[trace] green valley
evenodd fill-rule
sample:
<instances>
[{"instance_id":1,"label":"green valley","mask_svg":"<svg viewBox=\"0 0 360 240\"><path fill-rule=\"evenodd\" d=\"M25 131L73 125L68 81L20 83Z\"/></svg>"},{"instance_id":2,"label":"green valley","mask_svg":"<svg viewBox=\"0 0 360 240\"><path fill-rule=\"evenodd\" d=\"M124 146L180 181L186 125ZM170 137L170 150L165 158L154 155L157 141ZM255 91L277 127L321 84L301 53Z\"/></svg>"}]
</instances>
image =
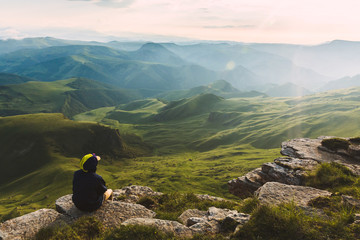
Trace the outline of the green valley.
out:
<instances>
[{"instance_id":1,"label":"green valley","mask_svg":"<svg viewBox=\"0 0 360 240\"><path fill-rule=\"evenodd\" d=\"M279 148L282 141L297 137L317 137L321 135L360 136L359 124L360 110L357 105L360 98L360 88L354 88L339 90L296 98L274 98L256 94L250 97L226 98L215 95L242 94L225 82L218 82L182 93L190 97L172 101L159 98L145 98L142 91L118 89L108 85L87 79L74 78L51 82L31 82L0 87L2 93L1 110L3 115L14 115L0 118L1 150L2 156L1 203L0 213L4 219L31 211L53 203L54 199L71 191L72 174L78 167L79 158L90 151L104 156L98 170L111 188L119 188L130 184L147 185L159 191L169 192L173 191L205 193L228 198L235 198L228 192L227 182L279 156ZM178 99L179 92L167 92L168 99ZM24 115L18 113L33 113Z\"/></svg>"}]
</instances>

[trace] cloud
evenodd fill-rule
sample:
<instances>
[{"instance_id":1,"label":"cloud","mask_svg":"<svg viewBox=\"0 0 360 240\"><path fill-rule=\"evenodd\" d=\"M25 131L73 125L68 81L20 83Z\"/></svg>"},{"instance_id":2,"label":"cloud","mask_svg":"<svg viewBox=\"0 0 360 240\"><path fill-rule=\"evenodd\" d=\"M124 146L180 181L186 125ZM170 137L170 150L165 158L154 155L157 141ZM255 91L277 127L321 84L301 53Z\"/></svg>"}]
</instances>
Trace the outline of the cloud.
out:
<instances>
[{"instance_id":1,"label":"cloud","mask_svg":"<svg viewBox=\"0 0 360 240\"><path fill-rule=\"evenodd\" d=\"M128 7L134 3L136 1L134 0L102 0L95 3L99 6L101 6L115 8L124 8Z\"/></svg>"},{"instance_id":2,"label":"cloud","mask_svg":"<svg viewBox=\"0 0 360 240\"><path fill-rule=\"evenodd\" d=\"M70 1L75 1L86 2L90 2L95 4L99 6L115 8L125 8L133 4L136 0L67 0Z\"/></svg>"},{"instance_id":3,"label":"cloud","mask_svg":"<svg viewBox=\"0 0 360 240\"><path fill-rule=\"evenodd\" d=\"M11 28L0 28L0 39L21 39L29 36L25 35L27 34L22 33L19 31L15 29Z\"/></svg>"},{"instance_id":4,"label":"cloud","mask_svg":"<svg viewBox=\"0 0 360 240\"><path fill-rule=\"evenodd\" d=\"M211 26L203 26L203 28L216 29L245 29L256 28L256 25L227 25L217 26L213 26L209 25Z\"/></svg>"}]
</instances>

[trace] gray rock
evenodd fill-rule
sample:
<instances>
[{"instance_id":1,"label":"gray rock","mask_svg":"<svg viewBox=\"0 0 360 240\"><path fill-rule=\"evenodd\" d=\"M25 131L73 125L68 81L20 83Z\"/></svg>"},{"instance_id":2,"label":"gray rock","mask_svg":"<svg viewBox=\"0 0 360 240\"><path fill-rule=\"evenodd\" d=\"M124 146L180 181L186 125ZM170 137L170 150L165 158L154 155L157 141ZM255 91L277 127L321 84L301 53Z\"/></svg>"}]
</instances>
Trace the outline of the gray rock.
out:
<instances>
[{"instance_id":1,"label":"gray rock","mask_svg":"<svg viewBox=\"0 0 360 240\"><path fill-rule=\"evenodd\" d=\"M60 224L63 220L63 216L54 210L52 209L41 209L34 212L6 221L0 225L1 238L5 240L22 239L26 239L34 237L37 232L42 228L50 226L54 224Z\"/></svg>"},{"instance_id":2,"label":"gray rock","mask_svg":"<svg viewBox=\"0 0 360 240\"><path fill-rule=\"evenodd\" d=\"M196 194L196 197L201 200L216 201L230 201L225 199L222 198L209 195L205 194L206 195L202 194Z\"/></svg>"},{"instance_id":3,"label":"gray rock","mask_svg":"<svg viewBox=\"0 0 360 240\"><path fill-rule=\"evenodd\" d=\"M252 196L255 191L263 184L263 181L259 174L261 172L261 168L258 168L248 173L244 176L231 180L228 182L229 192L232 194L241 198Z\"/></svg>"},{"instance_id":4,"label":"gray rock","mask_svg":"<svg viewBox=\"0 0 360 240\"><path fill-rule=\"evenodd\" d=\"M155 227L161 231L174 234L175 236L183 238L190 237L194 236L192 230L176 221L163 220L150 218L132 218L122 223L122 225L142 225Z\"/></svg>"},{"instance_id":5,"label":"gray rock","mask_svg":"<svg viewBox=\"0 0 360 240\"><path fill-rule=\"evenodd\" d=\"M84 216L94 216L100 220L105 226L110 227L118 226L121 223L131 218L139 218L137 217L151 218L155 216L155 212L145 208L144 206L137 204L115 201L106 201L99 209L91 213L78 210L71 200L72 194L68 194L56 200L56 208L59 212L67 215L74 219Z\"/></svg>"},{"instance_id":6,"label":"gray rock","mask_svg":"<svg viewBox=\"0 0 360 240\"><path fill-rule=\"evenodd\" d=\"M214 207L210 207L207 212L206 216L209 221L212 220L220 221L224 219L228 216L231 215L239 213L235 210L223 209Z\"/></svg>"},{"instance_id":7,"label":"gray rock","mask_svg":"<svg viewBox=\"0 0 360 240\"><path fill-rule=\"evenodd\" d=\"M278 205L276 204L293 202L300 206L307 206L309 201L315 198L320 197L326 197L331 196L330 192L309 187L290 185L280 183L276 182L268 182L258 189L255 193L258 197L261 204Z\"/></svg>"},{"instance_id":8,"label":"gray rock","mask_svg":"<svg viewBox=\"0 0 360 240\"><path fill-rule=\"evenodd\" d=\"M335 161L347 163L351 164L354 159L359 157L358 153L359 153L360 146L356 145L351 145L348 150L341 149L335 152L321 145L322 139L335 138L331 136L323 136L316 139L302 138L294 139L282 143L281 148L282 148L281 153L286 156L303 159L310 159L314 160L318 162L330 162ZM343 138L348 139L349 138Z\"/></svg>"},{"instance_id":9,"label":"gray rock","mask_svg":"<svg viewBox=\"0 0 360 240\"><path fill-rule=\"evenodd\" d=\"M206 222L206 219L203 217L191 217L187 219L186 226L189 227L195 224L200 223Z\"/></svg>"},{"instance_id":10,"label":"gray rock","mask_svg":"<svg viewBox=\"0 0 360 240\"><path fill-rule=\"evenodd\" d=\"M234 179L228 182L229 188L230 193L231 193L242 198L252 196L255 191L260 187L267 182L277 182L294 185L302 185L304 178L307 174L306 171L310 170L315 169L318 164L316 161L309 159L304 159L304 160L296 158L282 157L274 160L274 162L268 163L263 164L261 168L258 168L246 174L245 176Z\"/></svg>"},{"instance_id":11,"label":"gray rock","mask_svg":"<svg viewBox=\"0 0 360 240\"><path fill-rule=\"evenodd\" d=\"M197 223L189 227L190 230L197 234L214 234L219 232L220 230L219 224L216 222L203 221L198 223Z\"/></svg>"},{"instance_id":12,"label":"gray rock","mask_svg":"<svg viewBox=\"0 0 360 240\"><path fill-rule=\"evenodd\" d=\"M227 215L225 219L231 219L241 225L243 225L249 221L251 216L252 215L241 213L234 213Z\"/></svg>"},{"instance_id":13,"label":"gray rock","mask_svg":"<svg viewBox=\"0 0 360 240\"><path fill-rule=\"evenodd\" d=\"M119 200L132 203L136 203L141 197L150 196L157 196L162 195L162 193L153 191L150 187L144 186L132 185L123 188L114 190L113 194L115 200Z\"/></svg>"},{"instance_id":14,"label":"gray rock","mask_svg":"<svg viewBox=\"0 0 360 240\"><path fill-rule=\"evenodd\" d=\"M194 217L202 218L203 217L206 215L206 211L201 211L197 209L189 209L185 211L178 217L179 221L188 226L187 223L189 218Z\"/></svg>"},{"instance_id":15,"label":"gray rock","mask_svg":"<svg viewBox=\"0 0 360 240\"><path fill-rule=\"evenodd\" d=\"M7 237L8 236L4 233L0 231L0 240L5 240Z\"/></svg>"},{"instance_id":16,"label":"gray rock","mask_svg":"<svg viewBox=\"0 0 360 240\"><path fill-rule=\"evenodd\" d=\"M346 195L342 195L342 200L344 204L352 208L360 209L360 200L356 199L351 196Z\"/></svg>"},{"instance_id":17,"label":"gray rock","mask_svg":"<svg viewBox=\"0 0 360 240\"><path fill-rule=\"evenodd\" d=\"M274 160L274 163L285 168L290 169L295 171L300 170L310 171L315 169L319 164L317 161L310 159L302 159L291 157L281 157Z\"/></svg>"}]
</instances>

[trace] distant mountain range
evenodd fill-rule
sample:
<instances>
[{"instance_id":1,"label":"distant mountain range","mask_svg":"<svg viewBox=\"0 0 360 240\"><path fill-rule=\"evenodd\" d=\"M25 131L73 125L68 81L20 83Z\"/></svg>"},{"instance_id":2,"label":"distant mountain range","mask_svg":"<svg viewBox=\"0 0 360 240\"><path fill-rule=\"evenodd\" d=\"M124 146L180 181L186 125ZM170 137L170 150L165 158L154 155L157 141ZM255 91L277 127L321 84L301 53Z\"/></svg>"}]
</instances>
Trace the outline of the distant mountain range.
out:
<instances>
[{"instance_id":1,"label":"distant mountain range","mask_svg":"<svg viewBox=\"0 0 360 240\"><path fill-rule=\"evenodd\" d=\"M307 90L302 93L322 91L328 89L328 82L337 81L335 88L343 88L356 83L355 79L343 85L340 83L347 77L360 74L358 67L360 63L360 42L339 41L339 40L315 46L280 44L211 43L184 44L166 43L126 42L110 42L106 43L63 40L52 38L31 38L20 40L0 40L0 72L17 75L42 81L52 81L76 77L83 77L92 79L119 87L131 89L146 89L166 91L173 90L183 90L205 85L221 79L225 80L241 91L253 90L267 92L274 84L279 86L290 83ZM0 78L2 84L9 84L13 82L6 82ZM21 81L13 79L14 83Z\"/></svg>"}]
</instances>

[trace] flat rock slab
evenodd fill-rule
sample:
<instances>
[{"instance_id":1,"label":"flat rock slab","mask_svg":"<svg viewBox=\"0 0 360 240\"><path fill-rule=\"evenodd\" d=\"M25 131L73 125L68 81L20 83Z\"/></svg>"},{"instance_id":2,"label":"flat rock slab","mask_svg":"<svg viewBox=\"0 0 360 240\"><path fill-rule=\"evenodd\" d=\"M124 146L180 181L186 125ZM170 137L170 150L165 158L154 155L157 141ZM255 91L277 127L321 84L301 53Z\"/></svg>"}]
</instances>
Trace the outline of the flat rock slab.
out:
<instances>
[{"instance_id":1,"label":"flat rock slab","mask_svg":"<svg viewBox=\"0 0 360 240\"><path fill-rule=\"evenodd\" d=\"M258 189L255 193L259 199L262 204L277 205L283 203L288 203L293 202L300 206L307 206L309 201L318 197L326 197L331 196L330 192L309 187L290 185L280 183L276 182L268 182Z\"/></svg>"},{"instance_id":2,"label":"flat rock slab","mask_svg":"<svg viewBox=\"0 0 360 240\"><path fill-rule=\"evenodd\" d=\"M192 230L176 221L163 220L150 218L132 218L121 224L126 225L142 225L155 227L161 231L168 233L171 233L178 237L185 238L192 237L193 233Z\"/></svg>"},{"instance_id":3,"label":"flat rock slab","mask_svg":"<svg viewBox=\"0 0 360 240\"><path fill-rule=\"evenodd\" d=\"M294 139L282 143L281 148L282 148L281 153L286 156L303 159L311 159L320 162L329 162L334 159L341 160L343 159L343 157L330 152L324 150L321 146L322 137L316 139L302 138Z\"/></svg>"},{"instance_id":4,"label":"flat rock slab","mask_svg":"<svg viewBox=\"0 0 360 240\"><path fill-rule=\"evenodd\" d=\"M6 221L0 225L0 233L1 239L8 240L13 240L28 239L34 237L37 232L42 228L50 226L57 223L57 222L64 221L64 216L52 209L41 209L34 212Z\"/></svg>"},{"instance_id":5,"label":"flat rock slab","mask_svg":"<svg viewBox=\"0 0 360 240\"><path fill-rule=\"evenodd\" d=\"M110 227L114 227L118 226L123 222L131 218L145 217L146 218L152 218L157 214L141 205L137 204L115 201L107 201L97 210L93 212L85 212L80 210L76 208L72 201L72 194L68 194L56 200L56 210L59 212L67 215L74 219L84 216L94 216L98 218L105 226Z\"/></svg>"}]
</instances>

